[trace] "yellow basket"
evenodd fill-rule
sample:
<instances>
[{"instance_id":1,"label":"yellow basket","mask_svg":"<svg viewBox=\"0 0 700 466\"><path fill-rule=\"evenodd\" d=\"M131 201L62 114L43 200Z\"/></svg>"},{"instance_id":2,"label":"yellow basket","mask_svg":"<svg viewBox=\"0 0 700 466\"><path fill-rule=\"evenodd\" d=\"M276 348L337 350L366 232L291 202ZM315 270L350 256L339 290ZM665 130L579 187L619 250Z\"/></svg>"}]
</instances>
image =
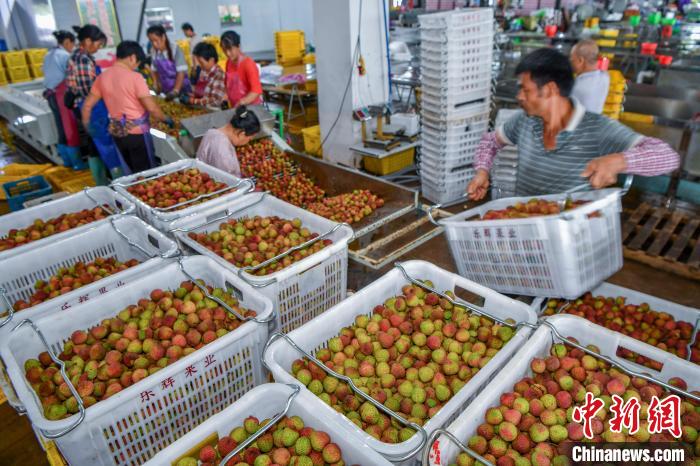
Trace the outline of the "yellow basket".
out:
<instances>
[{"instance_id":1,"label":"yellow basket","mask_svg":"<svg viewBox=\"0 0 700 466\"><path fill-rule=\"evenodd\" d=\"M615 54L613 53L601 53L600 55L603 57L610 59L608 60L613 60L615 56Z\"/></svg>"},{"instance_id":2,"label":"yellow basket","mask_svg":"<svg viewBox=\"0 0 700 466\"><path fill-rule=\"evenodd\" d=\"M603 113L607 115L607 114L620 113L622 109L622 105L620 104L610 104L606 103L603 109Z\"/></svg>"},{"instance_id":3,"label":"yellow basket","mask_svg":"<svg viewBox=\"0 0 700 466\"><path fill-rule=\"evenodd\" d=\"M16 51L12 52L2 52L2 60L6 68L15 67L26 66L27 64L25 53L22 51Z\"/></svg>"},{"instance_id":4,"label":"yellow basket","mask_svg":"<svg viewBox=\"0 0 700 466\"><path fill-rule=\"evenodd\" d=\"M36 65L30 65L30 72L32 77L36 79L42 77L43 77L43 68L42 70L43 65L42 64L38 64Z\"/></svg>"},{"instance_id":5,"label":"yellow basket","mask_svg":"<svg viewBox=\"0 0 700 466\"><path fill-rule=\"evenodd\" d=\"M32 164L10 163L1 168L0 167L0 172L6 175L19 176L27 177L40 174L45 171L53 167L53 164Z\"/></svg>"},{"instance_id":6,"label":"yellow basket","mask_svg":"<svg viewBox=\"0 0 700 466\"><path fill-rule=\"evenodd\" d=\"M601 29L599 33L600 36L610 38L616 38L619 36L620 30L618 29Z\"/></svg>"},{"instance_id":7,"label":"yellow basket","mask_svg":"<svg viewBox=\"0 0 700 466\"><path fill-rule=\"evenodd\" d=\"M53 441L44 441L44 447L47 457L48 462L50 466L66 466L67 464L56 445Z\"/></svg>"},{"instance_id":8,"label":"yellow basket","mask_svg":"<svg viewBox=\"0 0 700 466\"><path fill-rule=\"evenodd\" d=\"M654 122L654 118L652 115L648 115L630 112L622 112L620 118L621 121L630 122L646 123L651 124Z\"/></svg>"},{"instance_id":9,"label":"yellow basket","mask_svg":"<svg viewBox=\"0 0 700 466\"><path fill-rule=\"evenodd\" d=\"M620 120L620 118L621 112L616 112L612 113L604 113L604 115L611 119L616 120Z\"/></svg>"},{"instance_id":10,"label":"yellow basket","mask_svg":"<svg viewBox=\"0 0 700 466\"><path fill-rule=\"evenodd\" d=\"M609 92L606 99L605 103L606 105L613 104L622 104L624 101L624 94L621 93Z\"/></svg>"},{"instance_id":11,"label":"yellow basket","mask_svg":"<svg viewBox=\"0 0 700 466\"><path fill-rule=\"evenodd\" d=\"M608 70L608 74L610 79L611 85L613 84L626 83L626 80L623 74L618 70Z\"/></svg>"},{"instance_id":12,"label":"yellow basket","mask_svg":"<svg viewBox=\"0 0 700 466\"><path fill-rule=\"evenodd\" d=\"M48 52L48 49L27 49L25 51L27 62L31 65L42 65L44 58Z\"/></svg>"},{"instance_id":13,"label":"yellow basket","mask_svg":"<svg viewBox=\"0 0 700 466\"><path fill-rule=\"evenodd\" d=\"M637 41L624 41L623 43L623 47L626 48L636 48L638 43Z\"/></svg>"},{"instance_id":14,"label":"yellow basket","mask_svg":"<svg viewBox=\"0 0 700 466\"><path fill-rule=\"evenodd\" d=\"M89 187L95 187L95 182L91 174L89 172L83 176L79 176L68 180L60 184L59 185L59 189L64 192L73 193L81 192L84 188Z\"/></svg>"},{"instance_id":15,"label":"yellow basket","mask_svg":"<svg viewBox=\"0 0 700 466\"><path fill-rule=\"evenodd\" d=\"M66 183L74 179L89 176L91 171L87 170L76 171L70 168L62 166L55 166L50 168L41 174L51 184L55 191L62 191L61 186Z\"/></svg>"},{"instance_id":16,"label":"yellow basket","mask_svg":"<svg viewBox=\"0 0 700 466\"><path fill-rule=\"evenodd\" d=\"M367 156L363 157L364 168L369 172L379 175L385 175L390 174L412 165L414 159L415 149L413 147L383 158L378 158Z\"/></svg>"},{"instance_id":17,"label":"yellow basket","mask_svg":"<svg viewBox=\"0 0 700 466\"><path fill-rule=\"evenodd\" d=\"M22 82L31 81L32 79L28 66L24 65L25 66L12 67L6 68L9 74L9 78L10 82L15 83Z\"/></svg>"},{"instance_id":18,"label":"yellow basket","mask_svg":"<svg viewBox=\"0 0 700 466\"><path fill-rule=\"evenodd\" d=\"M318 87L317 80L310 80L305 82L305 90L312 92L317 92Z\"/></svg>"},{"instance_id":19,"label":"yellow basket","mask_svg":"<svg viewBox=\"0 0 700 466\"><path fill-rule=\"evenodd\" d=\"M596 42L599 47L614 47L616 44L616 40L614 39L597 39Z\"/></svg>"},{"instance_id":20,"label":"yellow basket","mask_svg":"<svg viewBox=\"0 0 700 466\"><path fill-rule=\"evenodd\" d=\"M312 127L304 128L301 130L303 137L304 144L304 148L305 152L313 156L322 157L322 152L320 128L321 126L317 125Z\"/></svg>"},{"instance_id":21,"label":"yellow basket","mask_svg":"<svg viewBox=\"0 0 700 466\"><path fill-rule=\"evenodd\" d=\"M275 31L275 48L277 63L283 65L293 65L303 63L306 48L304 32L300 30L295 30L291 31Z\"/></svg>"},{"instance_id":22,"label":"yellow basket","mask_svg":"<svg viewBox=\"0 0 700 466\"><path fill-rule=\"evenodd\" d=\"M316 62L315 57L315 53L311 53L304 55L303 62L305 64L315 64Z\"/></svg>"}]
</instances>

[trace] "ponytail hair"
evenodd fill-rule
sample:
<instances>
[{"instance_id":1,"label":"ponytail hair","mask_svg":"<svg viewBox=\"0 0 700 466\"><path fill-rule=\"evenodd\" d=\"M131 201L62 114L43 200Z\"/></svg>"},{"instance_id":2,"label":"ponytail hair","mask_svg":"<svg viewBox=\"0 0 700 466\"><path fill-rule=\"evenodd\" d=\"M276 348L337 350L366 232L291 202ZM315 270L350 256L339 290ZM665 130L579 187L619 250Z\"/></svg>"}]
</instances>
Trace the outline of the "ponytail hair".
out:
<instances>
[{"instance_id":1,"label":"ponytail hair","mask_svg":"<svg viewBox=\"0 0 700 466\"><path fill-rule=\"evenodd\" d=\"M75 36L72 32L64 30L57 30L52 33L52 34L55 38L58 44L58 45L62 45L65 40L69 40L72 42L76 41L75 40Z\"/></svg>"},{"instance_id":2,"label":"ponytail hair","mask_svg":"<svg viewBox=\"0 0 700 466\"><path fill-rule=\"evenodd\" d=\"M243 131L246 136L252 136L260 131L260 123L258 118L253 111L249 110L246 106L240 105L242 106L237 107L230 122L234 129Z\"/></svg>"},{"instance_id":3,"label":"ponytail hair","mask_svg":"<svg viewBox=\"0 0 700 466\"><path fill-rule=\"evenodd\" d=\"M162 25L159 24L151 26L147 29L147 35L151 35L151 34L155 35L159 37L164 37L165 39L166 46L168 58L170 61L174 61L174 59L170 42L165 29Z\"/></svg>"}]
</instances>

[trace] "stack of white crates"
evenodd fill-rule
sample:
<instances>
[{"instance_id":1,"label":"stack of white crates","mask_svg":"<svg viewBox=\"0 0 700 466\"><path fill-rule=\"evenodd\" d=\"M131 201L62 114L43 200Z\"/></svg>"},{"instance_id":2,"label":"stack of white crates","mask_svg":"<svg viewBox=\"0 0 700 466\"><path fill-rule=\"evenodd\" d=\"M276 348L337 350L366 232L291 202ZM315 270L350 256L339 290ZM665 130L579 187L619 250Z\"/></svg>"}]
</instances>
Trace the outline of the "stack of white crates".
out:
<instances>
[{"instance_id":1,"label":"stack of white crates","mask_svg":"<svg viewBox=\"0 0 700 466\"><path fill-rule=\"evenodd\" d=\"M433 202L442 203L458 199L465 191L468 183L474 175L473 162L475 151L483 134L488 128L491 86L494 29L493 24L493 10L489 8L474 8L419 16L421 37L421 79L422 93L421 102L422 130L420 171L423 196Z\"/></svg>"},{"instance_id":2,"label":"stack of white crates","mask_svg":"<svg viewBox=\"0 0 700 466\"><path fill-rule=\"evenodd\" d=\"M493 187L491 199L498 199L508 197L514 197L516 194L516 185L518 162L518 152L516 146L508 145L499 151L493 165L491 172L491 182ZM500 109L496 117L495 127L497 128L504 124L507 120L518 112L518 110L508 109Z\"/></svg>"}]
</instances>

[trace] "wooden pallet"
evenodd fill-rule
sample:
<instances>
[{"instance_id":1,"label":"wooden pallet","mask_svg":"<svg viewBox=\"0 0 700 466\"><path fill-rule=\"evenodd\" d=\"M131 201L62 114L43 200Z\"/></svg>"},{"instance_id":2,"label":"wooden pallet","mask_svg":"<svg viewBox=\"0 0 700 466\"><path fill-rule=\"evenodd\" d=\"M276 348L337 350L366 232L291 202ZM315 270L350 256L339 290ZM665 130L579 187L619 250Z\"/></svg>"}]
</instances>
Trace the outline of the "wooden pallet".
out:
<instances>
[{"instance_id":1,"label":"wooden pallet","mask_svg":"<svg viewBox=\"0 0 700 466\"><path fill-rule=\"evenodd\" d=\"M639 261L660 269L693 279L700 280L700 217L685 212L658 207L643 202L634 209L625 211L622 228L622 239L625 257Z\"/></svg>"}]
</instances>

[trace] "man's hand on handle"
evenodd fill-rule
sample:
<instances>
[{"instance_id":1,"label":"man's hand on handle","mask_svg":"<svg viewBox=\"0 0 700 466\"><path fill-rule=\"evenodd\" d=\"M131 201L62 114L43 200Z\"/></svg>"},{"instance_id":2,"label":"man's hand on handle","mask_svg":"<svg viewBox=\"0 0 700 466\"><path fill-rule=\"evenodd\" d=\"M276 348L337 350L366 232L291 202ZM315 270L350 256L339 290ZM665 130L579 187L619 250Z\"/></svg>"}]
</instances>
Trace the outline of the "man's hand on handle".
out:
<instances>
[{"instance_id":1,"label":"man's hand on handle","mask_svg":"<svg viewBox=\"0 0 700 466\"><path fill-rule=\"evenodd\" d=\"M480 169L476 171L476 175L470 182L467 188L467 193L470 200L477 201L482 199L487 195L488 189L490 185L489 178L489 174L486 170Z\"/></svg>"},{"instance_id":2,"label":"man's hand on handle","mask_svg":"<svg viewBox=\"0 0 700 466\"><path fill-rule=\"evenodd\" d=\"M623 153L614 153L591 160L581 174L582 177L589 179L589 183L594 189L598 189L615 184L619 174L624 172L626 168L626 162Z\"/></svg>"}]
</instances>

